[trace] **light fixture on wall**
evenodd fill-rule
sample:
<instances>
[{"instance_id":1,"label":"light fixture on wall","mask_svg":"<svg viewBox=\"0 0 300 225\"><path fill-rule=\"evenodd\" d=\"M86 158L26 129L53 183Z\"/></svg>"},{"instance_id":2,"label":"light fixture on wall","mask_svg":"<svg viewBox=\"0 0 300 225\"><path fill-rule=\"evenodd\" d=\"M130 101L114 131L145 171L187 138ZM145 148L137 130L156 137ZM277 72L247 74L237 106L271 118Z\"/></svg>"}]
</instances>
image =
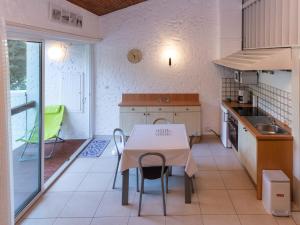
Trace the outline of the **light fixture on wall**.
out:
<instances>
[{"instance_id":1,"label":"light fixture on wall","mask_svg":"<svg viewBox=\"0 0 300 225\"><path fill-rule=\"evenodd\" d=\"M166 48L164 54L166 59L167 57L168 61L168 64L171 68L172 64L172 62L176 57L176 52L174 48L168 47L170 48Z\"/></svg>"},{"instance_id":2,"label":"light fixture on wall","mask_svg":"<svg viewBox=\"0 0 300 225\"><path fill-rule=\"evenodd\" d=\"M66 48L62 43L53 43L53 45L52 43L48 49L48 55L49 59L56 61L60 61L64 59L65 58L67 49Z\"/></svg>"}]
</instances>

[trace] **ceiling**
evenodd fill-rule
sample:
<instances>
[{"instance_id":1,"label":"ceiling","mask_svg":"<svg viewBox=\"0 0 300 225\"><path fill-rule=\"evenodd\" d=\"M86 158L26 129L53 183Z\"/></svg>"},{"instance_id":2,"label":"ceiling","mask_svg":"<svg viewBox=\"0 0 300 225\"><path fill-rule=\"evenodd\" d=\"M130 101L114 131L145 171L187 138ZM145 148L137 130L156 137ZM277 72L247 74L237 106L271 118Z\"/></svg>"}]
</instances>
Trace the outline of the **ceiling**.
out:
<instances>
[{"instance_id":1,"label":"ceiling","mask_svg":"<svg viewBox=\"0 0 300 225\"><path fill-rule=\"evenodd\" d=\"M99 16L101 16L118 10L137 4L145 1L147 0L66 0Z\"/></svg>"}]
</instances>

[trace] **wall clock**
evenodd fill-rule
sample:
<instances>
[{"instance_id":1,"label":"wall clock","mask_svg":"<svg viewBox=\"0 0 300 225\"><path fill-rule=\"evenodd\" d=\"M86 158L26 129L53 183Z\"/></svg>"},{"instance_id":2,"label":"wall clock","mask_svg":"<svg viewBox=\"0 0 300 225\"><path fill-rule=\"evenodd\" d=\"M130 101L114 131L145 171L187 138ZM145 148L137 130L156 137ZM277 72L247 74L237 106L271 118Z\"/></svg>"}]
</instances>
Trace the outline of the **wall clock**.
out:
<instances>
[{"instance_id":1,"label":"wall clock","mask_svg":"<svg viewBox=\"0 0 300 225\"><path fill-rule=\"evenodd\" d=\"M134 64L139 63L142 59L142 52L138 49L131 49L128 53L127 55L128 61Z\"/></svg>"}]
</instances>

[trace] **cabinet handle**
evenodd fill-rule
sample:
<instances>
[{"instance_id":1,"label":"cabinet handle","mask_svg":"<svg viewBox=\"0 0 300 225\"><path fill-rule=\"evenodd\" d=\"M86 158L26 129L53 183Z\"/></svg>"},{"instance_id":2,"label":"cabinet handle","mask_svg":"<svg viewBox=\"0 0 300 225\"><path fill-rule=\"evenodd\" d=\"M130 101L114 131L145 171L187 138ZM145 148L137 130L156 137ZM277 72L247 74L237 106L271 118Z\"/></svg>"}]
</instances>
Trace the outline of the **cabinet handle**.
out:
<instances>
[{"instance_id":1,"label":"cabinet handle","mask_svg":"<svg viewBox=\"0 0 300 225\"><path fill-rule=\"evenodd\" d=\"M174 113L174 116L177 116L177 113Z\"/></svg>"},{"instance_id":2,"label":"cabinet handle","mask_svg":"<svg viewBox=\"0 0 300 225\"><path fill-rule=\"evenodd\" d=\"M249 131L244 127L245 128L243 128L245 132Z\"/></svg>"},{"instance_id":3,"label":"cabinet handle","mask_svg":"<svg viewBox=\"0 0 300 225\"><path fill-rule=\"evenodd\" d=\"M186 108L186 111L189 111L189 108Z\"/></svg>"},{"instance_id":4,"label":"cabinet handle","mask_svg":"<svg viewBox=\"0 0 300 225\"><path fill-rule=\"evenodd\" d=\"M161 109L163 108L158 108L159 111L163 110Z\"/></svg>"},{"instance_id":5,"label":"cabinet handle","mask_svg":"<svg viewBox=\"0 0 300 225\"><path fill-rule=\"evenodd\" d=\"M146 113L144 113L144 116L146 116Z\"/></svg>"},{"instance_id":6,"label":"cabinet handle","mask_svg":"<svg viewBox=\"0 0 300 225\"><path fill-rule=\"evenodd\" d=\"M131 111L135 111L135 108L131 108Z\"/></svg>"}]
</instances>

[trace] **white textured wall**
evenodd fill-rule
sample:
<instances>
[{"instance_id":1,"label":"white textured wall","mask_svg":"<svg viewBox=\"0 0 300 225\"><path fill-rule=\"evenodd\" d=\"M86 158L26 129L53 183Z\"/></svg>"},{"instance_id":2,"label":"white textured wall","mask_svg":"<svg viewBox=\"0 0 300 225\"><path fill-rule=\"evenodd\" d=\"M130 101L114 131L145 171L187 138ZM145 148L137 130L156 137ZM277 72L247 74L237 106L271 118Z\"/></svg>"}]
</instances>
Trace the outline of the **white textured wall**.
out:
<instances>
[{"instance_id":1,"label":"white textured wall","mask_svg":"<svg viewBox=\"0 0 300 225\"><path fill-rule=\"evenodd\" d=\"M89 49L87 44L65 42L47 41L45 43L45 105L54 105L61 104L65 106L64 120L62 128L61 137L67 139L84 139L89 137L89 72ZM70 89L72 84L71 83L67 85L63 80L68 76L77 75L80 74L84 74L83 86L83 92L80 97L76 96L66 99L66 94ZM62 46L65 52L65 56L60 60L54 60L49 57L49 50L52 46ZM81 111L74 111L69 107L79 104L85 100L86 100Z\"/></svg>"},{"instance_id":2,"label":"white textured wall","mask_svg":"<svg viewBox=\"0 0 300 225\"><path fill-rule=\"evenodd\" d=\"M119 126L119 111L118 104L121 100L121 93L146 92L150 93L161 92L174 92L178 93L193 92L199 93L202 106L202 129L205 133L208 127L219 131L219 111L221 84L221 77L218 70L211 61L220 57L220 32L219 0L150 0L144 3L101 17L100 21L103 39L98 45L96 51L96 68L95 129L95 134L112 134L112 129ZM132 48L139 48L143 53L143 60L137 64L132 64L127 61L127 52ZM168 58L162 57L164 49L172 46L179 53L173 61L172 67L168 67ZM236 7L232 10L239 10L239 0L225 0L232 5L225 5L229 11L228 7ZM234 29L235 23L229 21L227 25L230 29Z\"/></svg>"},{"instance_id":3,"label":"white textured wall","mask_svg":"<svg viewBox=\"0 0 300 225\"><path fill-rule=\"evenodd\" d=\"M100 33L99 22L98 16L91 13L64 0L0 0L0 17L3 16L5 20L17 23L33 26L39 27L46 28L58 31L68 32L73 34L89 36L94 38L98 38ZM82 29L58 23L54 22L49 19L49 4L50 2L62 7L80 14L83 16L83 27Z\"/></svg>"}]
</instances>

